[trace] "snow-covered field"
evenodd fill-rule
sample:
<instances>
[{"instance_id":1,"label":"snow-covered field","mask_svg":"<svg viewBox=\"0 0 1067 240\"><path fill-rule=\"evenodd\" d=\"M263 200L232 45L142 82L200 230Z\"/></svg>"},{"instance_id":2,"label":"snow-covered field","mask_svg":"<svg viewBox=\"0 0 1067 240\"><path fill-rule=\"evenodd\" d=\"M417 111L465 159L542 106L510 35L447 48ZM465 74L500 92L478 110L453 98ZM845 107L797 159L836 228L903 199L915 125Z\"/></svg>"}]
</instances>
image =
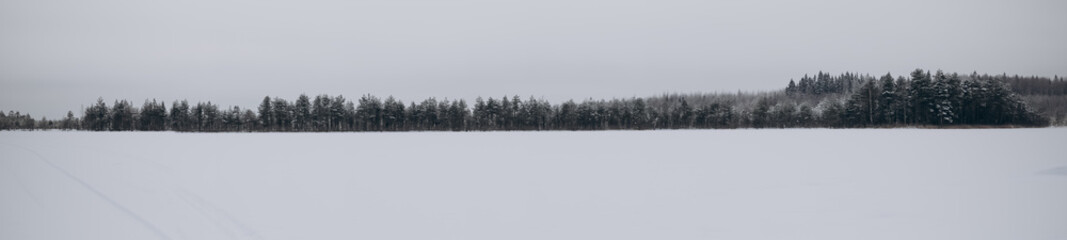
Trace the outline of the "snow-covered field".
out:
<instances>
[{"instance_id":1,"label":"snow-covered field","mask_svg":"<svg viewBox=\"0 0 1067 240\"><path fill-rule=\"evenodd\" d=\"M0 132L0 239L613 239L1067 239L1067 128L1041 129L939 130L900 129L886 130L711 130L677 131L403 133L296 133Z\"/></svg>"}]
</instances>

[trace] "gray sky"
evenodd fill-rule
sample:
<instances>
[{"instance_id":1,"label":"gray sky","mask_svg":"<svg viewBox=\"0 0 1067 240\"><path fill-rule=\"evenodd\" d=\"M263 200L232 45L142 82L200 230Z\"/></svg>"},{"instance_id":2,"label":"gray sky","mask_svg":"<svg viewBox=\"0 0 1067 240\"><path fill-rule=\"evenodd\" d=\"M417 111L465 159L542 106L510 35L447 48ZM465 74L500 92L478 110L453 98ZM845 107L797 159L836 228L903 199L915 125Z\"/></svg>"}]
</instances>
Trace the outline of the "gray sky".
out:
<instances>
[{"instance_id":1,"label":"gray sky","mask_svg":"<svg viewBox=\"0 0 1067 240\"><path fill-rule=\"evenodd\" d=\"M54 119L97 100L131 99L138 107L145 99L211 101L225 106L255 107L265 94L294 100L298 94L342 94L351 99L369 93L381 96L393 95L408 102L432 96L472 100L476 96L531 95L556 102L569 99L645 96L669 92L722 92L770 90L783 87L789 79L819 71L905 74L916 68L1048 76L1067 75L1067 1L959 1L935 0L851 1L758 1L596 0L478 1L474 0L278 1L189 0L172 2L137 0L0 0L0 111L16 110Z\"/></svg>"}]
</instances>

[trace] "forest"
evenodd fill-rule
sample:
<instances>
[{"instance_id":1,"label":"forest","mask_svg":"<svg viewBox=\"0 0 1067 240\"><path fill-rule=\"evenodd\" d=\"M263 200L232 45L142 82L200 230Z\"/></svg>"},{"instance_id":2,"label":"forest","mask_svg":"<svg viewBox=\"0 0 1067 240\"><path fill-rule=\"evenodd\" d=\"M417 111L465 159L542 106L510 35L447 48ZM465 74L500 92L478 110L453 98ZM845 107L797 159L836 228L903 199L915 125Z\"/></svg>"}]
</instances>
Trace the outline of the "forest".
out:
<instances>
[{"instance_id":1,"label":"forest","mask_svg":"<svg viewBox=\"0 0 1067 240\"><path fill-rule=\"evenodd\" d=\"M432 98L406 103L396 98L365 95L353 100L340 96L317 95L313 97L301 95L293 101L278 97L264 97L257 108L221 107L210 102L173 101L168 107L163 101L145 100L139 107L126 100L116 100L110 106L101 98L76 115L70 110L64 119L37 119L15 111L0 112L0 129L55 129L101 131L257 132L396 131L593 130L704 129L740 128L846 128L901 127L961 128L976 127L1040 127L1064 124L1067 105L1067 82L1060 78L976 74L964 75L917 69L906 77L889 74L879 77L849 73L834 75L822 72L790 81L783 90L754 93L667 94L644 98L570 100L556 105L542 99L513 96L478 98L472 102Z\"/></svg>"}]
</instances>

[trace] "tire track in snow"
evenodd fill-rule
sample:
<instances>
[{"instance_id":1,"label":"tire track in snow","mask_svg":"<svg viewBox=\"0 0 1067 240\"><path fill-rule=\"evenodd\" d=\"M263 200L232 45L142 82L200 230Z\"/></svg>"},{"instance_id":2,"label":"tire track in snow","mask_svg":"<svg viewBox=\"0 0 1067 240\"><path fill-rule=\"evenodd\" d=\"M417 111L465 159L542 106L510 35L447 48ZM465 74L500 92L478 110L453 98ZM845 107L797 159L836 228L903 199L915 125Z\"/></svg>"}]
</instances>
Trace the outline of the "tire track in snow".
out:
<instances>
[{"instance_id":1,"label":"tire track in snow","mask_svg":"<svg viewBox=\"0 0 1067 240\"><path fill-rule=\"evenodd\" d=\"M3 144L23 149L33 154L42 162L61 173L70 179L78 183L83 187L107 202L114 207L132 218L141 224L147 229L151 231L158 237L165 240L171 240L171 238L165 234L155 225L139 215L95 188L91 185L62 168L49 161L39 153L29 148L9 143L1 143Z\"/></svg>"}]
</instances>

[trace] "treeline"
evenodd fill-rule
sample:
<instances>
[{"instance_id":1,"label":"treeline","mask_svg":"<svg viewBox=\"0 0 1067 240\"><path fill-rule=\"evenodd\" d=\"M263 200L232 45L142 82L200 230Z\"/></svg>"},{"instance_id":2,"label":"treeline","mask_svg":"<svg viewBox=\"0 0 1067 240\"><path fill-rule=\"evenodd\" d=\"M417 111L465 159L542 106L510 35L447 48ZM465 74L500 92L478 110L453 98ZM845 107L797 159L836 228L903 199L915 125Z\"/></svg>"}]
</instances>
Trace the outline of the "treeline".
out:
<instances>
[{"instance_id":1,"label":"treeline","mask_svg":"<svg viewBox=\"0 0 1067 240\"><path fill-rule=\"evenodd\" d=\"M1012 91L1021 95L1067 95L1067 81L1057 75L1052 78L1032 76L1028 77L1024 77L1016 75L1012 76L1007 76L1006 74L990 76L991 75L977 75L976 73L972 73L973 78L988 79L1004 82L1011 86Z\"/></svg>"},{"instance_id":2,"label":"treeline","mask_svg":"<svg viewBox=\"0 0 1067 240\"><path fill-rule=\"evenodd\" d=\"M858 74L847 72L837 76L832 76L828 73L824 73L820 71L813 78L806 75L800 79L799 84L791 79L785 91L787 94L808 94L817 95L839 93L850 93L859 82L874 80L872 77L865 75L862 76Z\"/></svg>"},{"instance_id":3,"label":"treeline","mask_svg":"<svg viewBox=\"0 0 1067 240\"><path fill-rule=\"evenodd\" d=\"M0 130L12 129L23 130L48 129L80 129L80 119L74 116L73 112L68 111L67 117L60 120L54 120L43 117L40 119L34 119L31 115L22 113L15 111L9 111L6 113L0 110Z\"/></svg>"},{"instance_id":4,"label":"treeline","mask_svg":"<svg viewBox=\"0 0 1067 240\"><path fill-rule=\"evenodd\" d=\"M938 72L934 73L918 69L908 77L887 75L879 78L849 73L836 76L820 72L814 77L803 77L799 85L793 81L782 91L759 93L666 95L644 98L568 101L557 104L531 97L524 100L518 96L495 98L476 98L472 105L465 101L432 98L406 103L392 97L381 98L368 94L352 101L341 96L320 95L312 97L301 95L293 101L277 97L265 97L257 108L251 109L236 107L222 108L210 102L191 104L185 100L172 102L169 109L162 101L146 101L138 107L125 100L114 101L109 107L102 99L86 108L79 119L71 112L62 120L35 119L18 113L0 114L0 129L74 129L98 131L168 131L219 132L250 131L476 131L499 130L574 130L748 128L930 126L1048 126L1051 119L1032 110L1010 86L1012 78L972 74L968 76Z\"/></svg>"}]
</instances>

